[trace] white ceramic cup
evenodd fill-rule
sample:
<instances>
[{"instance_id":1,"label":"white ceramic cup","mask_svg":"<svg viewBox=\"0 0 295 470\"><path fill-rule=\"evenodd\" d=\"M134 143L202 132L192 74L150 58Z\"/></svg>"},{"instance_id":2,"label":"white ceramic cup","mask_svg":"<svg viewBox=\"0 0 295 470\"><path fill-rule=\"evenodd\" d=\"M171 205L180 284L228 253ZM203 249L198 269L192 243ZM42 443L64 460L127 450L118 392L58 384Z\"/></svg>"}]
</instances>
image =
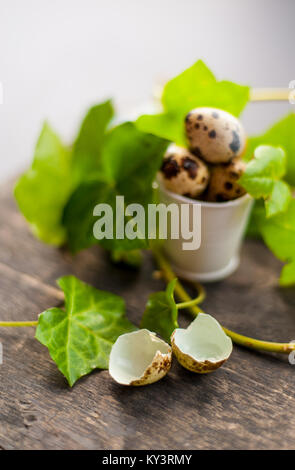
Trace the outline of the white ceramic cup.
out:
<instances>
[{"instance_id":1,"label":"white ceramic cup","mask_svg":"<svg viewBox=\"0 0 295 470\"><path fill-rule=\"evenodd\" d=\"M217 281L225 278L234 272L237 268L239 264L239 253L243 236L245 231L250 212L253 202L252 198L247 194L237 199L231 201L214 203L194 200L171 192L165 189L159 180L159 201L167 205L173 203L178 205L188 203L191 209L194 204L201 204L201 241L200 248L196 250L183 250L182 243L188 240L178 239L171 239L168 232L168 239L163 242L163 248L166 255L170 261L173 269L177 276L187 280L209 282Z\"/></svg>"}]
</instances>

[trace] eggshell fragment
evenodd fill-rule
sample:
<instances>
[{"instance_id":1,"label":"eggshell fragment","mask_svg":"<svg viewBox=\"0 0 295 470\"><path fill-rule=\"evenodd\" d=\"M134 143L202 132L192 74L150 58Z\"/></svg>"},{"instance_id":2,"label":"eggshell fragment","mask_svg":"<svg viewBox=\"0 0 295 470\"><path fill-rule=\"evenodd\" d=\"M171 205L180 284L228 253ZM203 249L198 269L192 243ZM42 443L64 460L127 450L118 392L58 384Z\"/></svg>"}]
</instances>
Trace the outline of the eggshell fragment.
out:
<instances>
[{"instance_id":1,"label":"eggshell fragment","mask_svg":"<svg viewBox=\"0 0 295 470\"><path fill-rule=\"evenodd\" d=\"M208 188L207 198L206 199L211 202L222 202L232 200L242 196L246 193L245 189L239 185L238 181L244 172L246 168L246 164L239 158L234 158L230 163L226 164L222 164L212 167L211 172L211 176Z\"/></svg>"},{"instance_id":2,"label":"eggshell fragment","mask_svg":"<svg viewBox=\"0 0 295 470\"><path fill-rule=\"evenodd\" d=\"M246 135L243 126L236 117L225 111L214 108L204 107L193 109L186 117L185 122L185 129L190 148L192 153L208 162L215 164L228 162L229 160L242 154L246 145Z\"/></svg>"},{"instance_id":3,"label":"eggshell fragment","mask_svg":"<svg viewBox=\"0 0 295 470\"><path fill-rule=\"evenodd\" d=\"M200 313L195 320L191 323L187 329L176 329L171 336L171 342L173 351L179 363L188 370L198 373L209 373L219 368L229 357L232 351L232 341L224 332L221 326L212 316L202 313Z\"/></svg>"},{"instance_id":4,"label":"eggshell fragment","mask_svg":"<svg viewBox=\"0 0 295 470\"><path fill-rule=\"evenodd\" d=\"M186 149L172 144L168 149L165 155L161 169L161 178L164 185L168 190L178 194L193 198L201 194L207 187L209 179L209 171L205 163Z\"/></svg>"},{"instance_id":5,"label":"eggshell fragment","mask_svg":"<svg viewBox=\"0 0 295 470\"><path fill-rule=\"evenodd\" d=\"M119 336L112 348L109 361L109 372L112 378L117 382L123 385L141 386L153 383L159 380L165 376L171 367L172 355L171 347L165 342L159 338L153 333L146 329L142 329L134 332L124 334Z\"/></svg>"}]
</instances>

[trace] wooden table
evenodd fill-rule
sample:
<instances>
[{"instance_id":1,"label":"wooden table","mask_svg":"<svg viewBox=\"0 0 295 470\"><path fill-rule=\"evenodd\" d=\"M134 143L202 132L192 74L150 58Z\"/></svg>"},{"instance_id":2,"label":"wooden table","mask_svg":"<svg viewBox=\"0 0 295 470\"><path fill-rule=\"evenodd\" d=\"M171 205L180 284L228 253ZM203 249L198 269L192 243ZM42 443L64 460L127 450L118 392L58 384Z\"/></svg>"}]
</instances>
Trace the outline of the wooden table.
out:
<instances>
[{"instance_id":1,"label":"wooden table","mask_svg":"<svg viewBox=\"0 0 295 470\"><path fill-rule=\"evenodd\" d=\"M11 329L0 329L0 340L3 346L3 363L0 367L0 446L4 449L235 449L289 449L295 447L295 366L290 365L287 357L254 352L236 346L229 361L218 371L207 376L191 374L174 361L171 372L162 380L154 385L141 388L120 387L109 378L108 371L97 371L82 379L71 389L50 358L47 349L35 340L33 328ZM105 253L97 247L83 252L73 258L66 252L45 245L34 239L22 217L16 209L11 193L11 183L0 189L0 319L5 320L35 320L38 313L49 307L62 304L60 294L54 282L60 276L71 273L97 287L122 295L126 299L130 320L139 323L149 293L164 288L163 282L152 278L154 267L152 259L147 255L145 264L139 273L131 270L123 270L110 264ZM266 340L289 341L295 338L295 289L279 289L277 281L281 265L260 242L249 241L244 245L241 265L237 272L225 281L207 286L208 298L203 304L205 310L231 329ZM185 326L190 318L183 316L180 322Z\"/></svg>"}]
</instances>

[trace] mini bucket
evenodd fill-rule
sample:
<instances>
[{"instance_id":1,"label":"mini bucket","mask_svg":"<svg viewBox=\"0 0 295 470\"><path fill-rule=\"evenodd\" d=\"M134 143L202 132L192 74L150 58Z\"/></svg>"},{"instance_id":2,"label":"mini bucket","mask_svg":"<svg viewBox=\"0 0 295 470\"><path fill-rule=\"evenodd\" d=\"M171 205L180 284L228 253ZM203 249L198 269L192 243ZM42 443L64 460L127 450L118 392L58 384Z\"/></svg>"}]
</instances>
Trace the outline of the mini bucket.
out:
<instances>
[{"instance_id":1,"label":"mini bucket","mask_svg":"<svg viewBox=\"0 0 295 470\"><path fill-rule=\"evenodd\" d=\"M194 281L212 282L224 279L235 271L239 265L240 260L239 255L242 240L248 221L253 200L248 194L231 201L214 203L195 200L173 193L165 189L159 180L159 202L164 203L166 205L173 203L178 205L183 204L188 204L191 209L194 204L199 204L201 207L201 227L197 228L201 231L201 240L200 247L195 250L183 250L182 246L184 242L188 242L181 237L178 239L171 239L168 232L168 239L164 241L163 246L164 251L171 263L173 269L177 276L187 280ZM193 210L189 210L190 215Z\"/></svg>"}]
</instances>

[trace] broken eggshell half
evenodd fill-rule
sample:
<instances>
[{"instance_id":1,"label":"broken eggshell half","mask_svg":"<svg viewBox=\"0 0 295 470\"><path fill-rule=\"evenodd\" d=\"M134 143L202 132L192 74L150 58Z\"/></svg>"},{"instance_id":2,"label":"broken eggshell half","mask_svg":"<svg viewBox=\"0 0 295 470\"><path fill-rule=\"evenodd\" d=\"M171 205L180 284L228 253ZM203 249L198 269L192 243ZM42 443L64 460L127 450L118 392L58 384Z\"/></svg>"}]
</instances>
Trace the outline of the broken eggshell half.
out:
<instances>
[{"instance_id":1,"label":"broken eggshell half","mask_svg":"<svg viewBox=\"0 0 295 470\"><path fill-rule=\"evenodd\" d=\"M212 316L204 313L199 313L196 319L191 323L187 329L183 329L179 328L174 331L171 337L171 342L173 351L179 363L188 370L198 373L208 373L213 371L220 367L229 357L232 351L232 340L226 335L221 326Z\"/></svg>"},{"instance_id":2,"label":"broken eggshell half","mask_svg":"<svg viewBox=\"0 0 295 470\"><path fill-rule=\"evenodd\" d=\"M159 380L165 376L171 367L172 355L171 347L164 341L159 338L153 333L146 329L142 329L119 336L112 348L110 355L109 366L109 372L112 378L117 382L123 385L139 386L153 383Z\"/></svg>"}]
</instances>

